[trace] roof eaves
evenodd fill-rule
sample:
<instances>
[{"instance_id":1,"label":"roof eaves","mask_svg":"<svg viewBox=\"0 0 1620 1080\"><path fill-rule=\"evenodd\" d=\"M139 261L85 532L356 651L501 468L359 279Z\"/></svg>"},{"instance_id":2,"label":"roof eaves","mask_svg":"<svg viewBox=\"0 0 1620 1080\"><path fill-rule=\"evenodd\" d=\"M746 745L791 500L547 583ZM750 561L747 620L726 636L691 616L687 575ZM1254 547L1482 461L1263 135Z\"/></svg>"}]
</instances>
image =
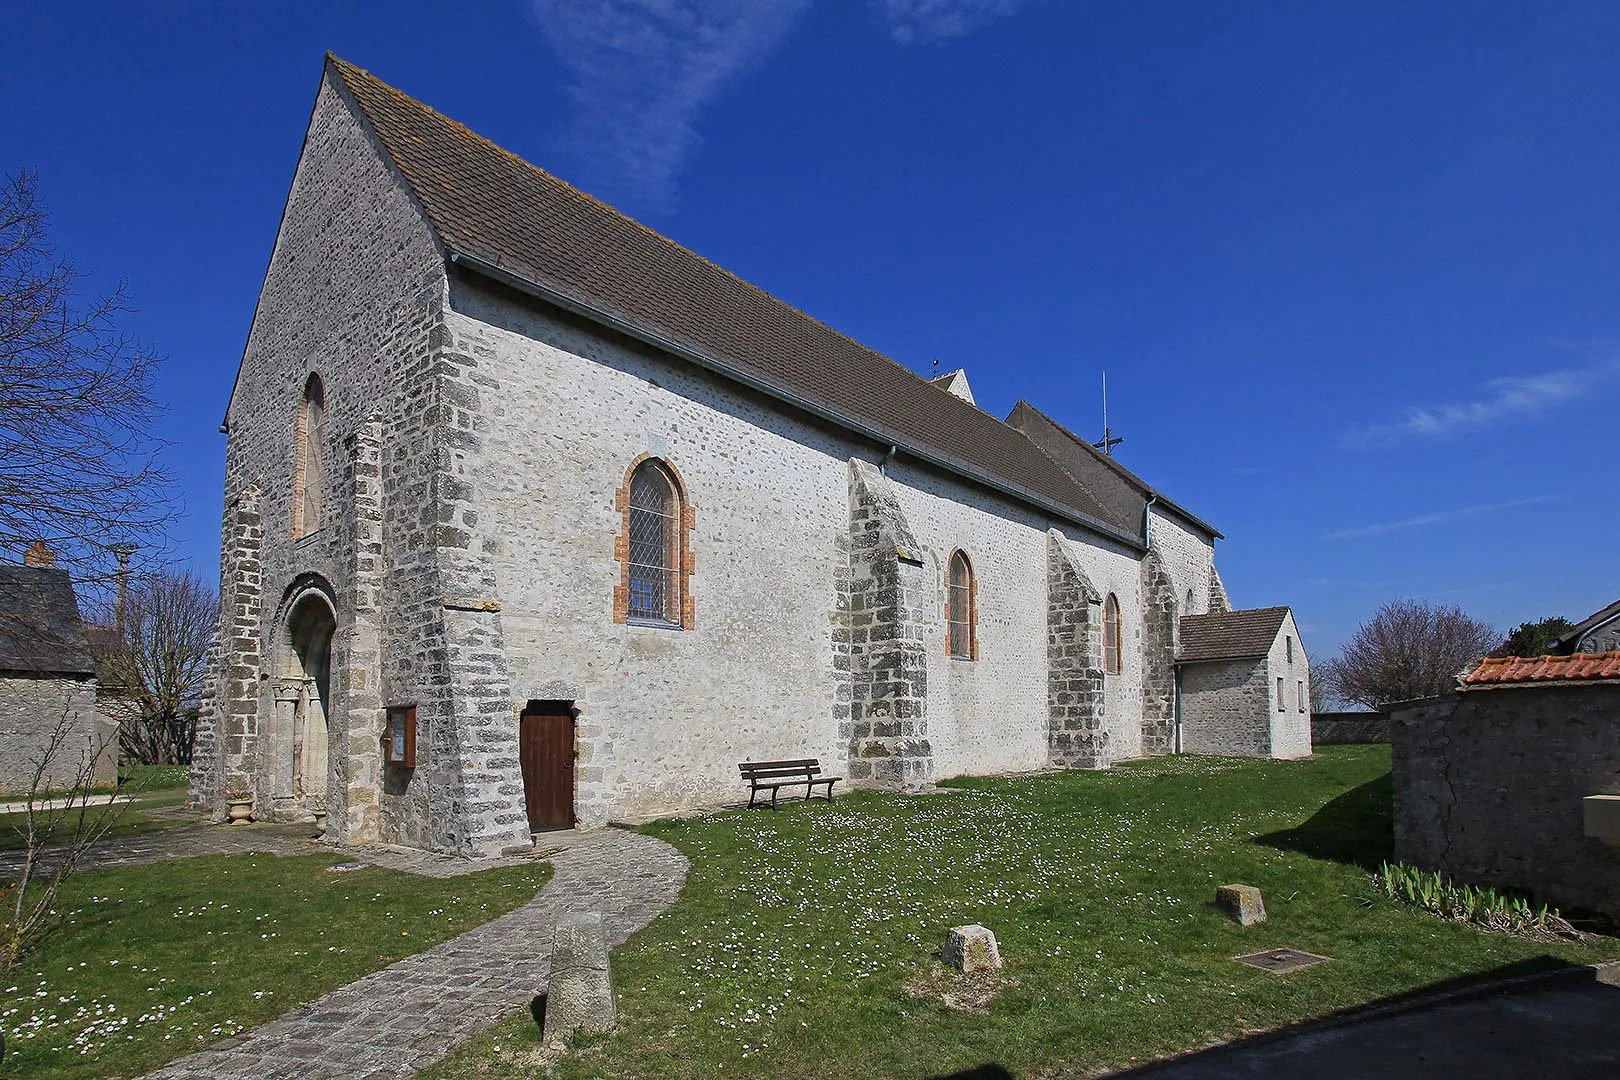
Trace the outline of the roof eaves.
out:
<instances>
[{"instance_id":1,"label":"roof eaves","mask_svg":"<svg viewBox=\"0 0 1620 1080\"><path fill-rule=\"evenodd\" d=\"M1060 503L1009 480L997 477L943 452L851 416L739 369L723 360L665 337L657 332L581 300L566 291L495 264L475 254L451 248L449 263L570 311L593 322L691 362L731 380L877 442L899 448L911 456L967 478L1137 550L1144 550L1140 538L1096 517Z\"/></svg>"}]
</instances>

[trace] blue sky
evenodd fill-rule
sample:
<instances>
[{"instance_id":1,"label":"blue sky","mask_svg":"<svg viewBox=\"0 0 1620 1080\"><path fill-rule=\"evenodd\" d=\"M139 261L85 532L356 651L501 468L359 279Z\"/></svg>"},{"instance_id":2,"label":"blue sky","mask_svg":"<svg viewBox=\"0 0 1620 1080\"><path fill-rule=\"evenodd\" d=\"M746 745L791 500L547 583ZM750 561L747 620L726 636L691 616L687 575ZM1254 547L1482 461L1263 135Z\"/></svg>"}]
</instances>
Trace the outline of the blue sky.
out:
<instances>
[{"instance_id":1,"label":"blue sky","mask_svg":"<svg viewBox=\"0 0 1620 1080\"><path fill-rule=\"evenodd\" d=\"M921 371L966 367L981 404L1001 416L1023 396L1087 435L1100 430L1099 372L1106 367L1121 461L1227 533L1217 561L1239 605L1293 604L1312 653L1324 657L1382 600L1428 596L1503 625L1555 613L1577 619L1620 595L1611 547L1620 528L1613 418L1620 388L1620 5L1609 3L1154 2L1150 0L496 0L469 5L383 3L25 5L6 16L14 47L0 76L0 168L36 167L60 248L103 285L126 278L139 310L128 326L167 355L160 426L186 501L176 549L208 574L216 573L223 439L217 431L328 48L816 316Z\"/></svg>"}]
</instances>

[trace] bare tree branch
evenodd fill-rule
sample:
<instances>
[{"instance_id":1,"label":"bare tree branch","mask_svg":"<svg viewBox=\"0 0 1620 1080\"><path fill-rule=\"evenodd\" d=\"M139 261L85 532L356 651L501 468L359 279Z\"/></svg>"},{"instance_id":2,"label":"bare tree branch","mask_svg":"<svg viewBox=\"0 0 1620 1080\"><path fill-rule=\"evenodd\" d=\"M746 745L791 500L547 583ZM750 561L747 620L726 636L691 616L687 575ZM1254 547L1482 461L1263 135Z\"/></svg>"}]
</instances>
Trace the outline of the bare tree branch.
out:
<instances>
[{"instance_id":1,"label":"bare tree branch","mask_svg":"<svg viewBox=\"0 0 1620 1080\"><path fill-rule=\"evenodd\" d=\"M123 285L104 298L85 296L78 289L82 275L48 244L48 210L38 201L35 174L26 171L0 182L0 549L20 550L39 539L57 550L80 583L106 579L113 571L109 547L130 540L152 550L153 536L173 514L168 475L157 462L159 443L150 425L161 410L151 393L159 356L118 328L119 319L130 310Z\"/></svg>"},{"instance_id":2,"label":"bare tree branch","mask_svg":"<svg viewBox=\"0 0 1620 1080\"><path fill-rule=\"evenodd\" d=\"M1417 600L1398 600L1384 604L1344 645L1339 656L1328 662L1324 675L1336 697L1374 709L1390 702L1440 695L1455 688L1458 676L1499 644L1503 637L1495 627L1470 617L1458 607L1434 607Z\"/></svg>"},{"instance_id":3,"label":"bare tree branch","mask_svg":"<svg viewBox=\"0 0 1620 1080\"><path fill-rule=\"evenodd\" d=\"M206 690L208 649L219 611L215 590L189 570L160 572L140 576L130 583L121 620L116 610L102 610L100 619L106 626L121 627L121 633L100 631L92 635L92 645L103 687L106 713L119 721L119 745L124 757L144 764L190 764L199 705Z\"/></svg>"}]
</instances>

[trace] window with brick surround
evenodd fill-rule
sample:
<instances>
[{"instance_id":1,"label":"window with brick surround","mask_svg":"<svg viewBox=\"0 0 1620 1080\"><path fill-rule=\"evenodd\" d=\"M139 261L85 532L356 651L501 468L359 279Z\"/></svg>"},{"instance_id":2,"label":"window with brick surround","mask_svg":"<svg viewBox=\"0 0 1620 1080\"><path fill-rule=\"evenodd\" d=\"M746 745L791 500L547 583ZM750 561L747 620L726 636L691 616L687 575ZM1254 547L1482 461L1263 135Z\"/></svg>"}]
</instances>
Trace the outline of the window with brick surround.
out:
<instances>
[{"instance_id":1,"label":"window with brick surround","mask_svg":"<svg viewBox=\"0 0 1620 1080\"><path fill-rule=\"evenodd\" d=\"M957 550L951 556L948 566L947 595L947 651L949 656L956 659L971 660L977 659L976 621L976 586L971 562L963 551Z\"/></svg>"},{"instance_id":2,"label":"window with brick surround","mask_svg":"<svg viewBox=\"0 0 1620 1080\"><path fill-rule=\"evenodd\" d=\"M614 621L688 629L694 626L689 584L692 561L689 539L693 516L678 474L668 462L642 455L628 471L615 499L621 515L621 531L615 541L615 557L621 566L621 578L614 591Z\"/></svg>"},{"instance_id":3,"label":"window with brick surround","mask_svg":"<svg viewBox=\"0 0 1620 1080\"><path fill-rule=\"evenodd\" d=\"M1122 671L1121 633L1119 604L1115 595L1111 593L1106 596L1103 608L1103 658L1104 670L1108 673L1117 674Z\"/></svg>"},{"instance_id":4,"label":"window with brick surround","mask_svg":"<svg viewBox=\"0 0 1620 1080\"><path fill-rule=\"evenodd\" d=\"M294 466L292 536L297 538L315 531L320 525L324 468L323 455L326 434L325 427L324 386L318 374L311 373L306 380L296 426Z\"/></svg>"}]
</instances>

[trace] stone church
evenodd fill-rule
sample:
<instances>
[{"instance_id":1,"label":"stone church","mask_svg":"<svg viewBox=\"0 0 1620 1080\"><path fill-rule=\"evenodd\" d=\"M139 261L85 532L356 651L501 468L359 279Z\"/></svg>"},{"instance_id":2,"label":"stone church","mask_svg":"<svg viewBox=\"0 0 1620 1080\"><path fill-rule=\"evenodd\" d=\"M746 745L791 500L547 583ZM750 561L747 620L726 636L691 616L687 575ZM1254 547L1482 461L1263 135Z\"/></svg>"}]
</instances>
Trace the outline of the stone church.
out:
<instances>
[{"instance_id":1,"label":"stone church","mask_svg":"<svg viewBox=\"0 0 1620 1080\"><path fill-rule=\"evenodd\" d=\"M1178 620L1201 615L1216 639L1229 605L1212 557L1217 531L1026 402L1004 421L976 407L964 372L929 381L772 297L350 65L328 58L229 405L216 692L200 727L192 800L219 809L228 794L252 793L256 818L295 819L324 810L329 838L481 855L529 844L532 831L639 819L739 800L739 761L813 756L854 785L912 787L960 774L1090 767L1176 751L1199 702L1178 692ZM1264 700L1226 728L1278 724ZM1235 750L1300 744L1266 738Z\"/></svg>"}]
</instances>

